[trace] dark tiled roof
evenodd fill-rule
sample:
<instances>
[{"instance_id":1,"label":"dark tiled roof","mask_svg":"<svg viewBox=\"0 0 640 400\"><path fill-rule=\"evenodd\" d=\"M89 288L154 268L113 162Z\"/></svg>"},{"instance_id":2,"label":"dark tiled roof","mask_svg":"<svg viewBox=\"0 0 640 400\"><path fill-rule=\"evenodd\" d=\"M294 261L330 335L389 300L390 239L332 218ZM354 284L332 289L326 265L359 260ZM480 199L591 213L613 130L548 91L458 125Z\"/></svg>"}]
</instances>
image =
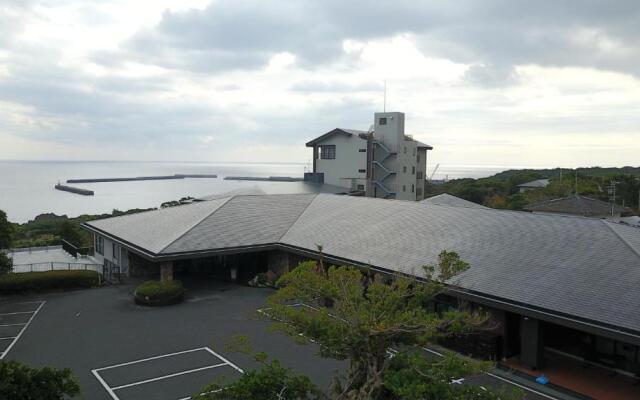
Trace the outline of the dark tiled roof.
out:
<instances>
[{"instance_id":1,"label":"dark tiled roof","mask_svg":"<svg viewBox=\"0 0 640 400\"><path fill-rule=\"evenodd\" d=\"M368 133L365 131L352 129L336 128L306 143L306 147L311 147L316 144L317 144L334 135L339 134L344 134L348 136L357 135L359 136Z\"/></svg>"},{"instance_id":2,"label":"dark tiled roof","mask_svg":"<svg viewBox=\"0 0 640 400\"><path fill-rule=\"evenodd\" d=\"M596 216L605 216L611 214L611 204L600 200L578 195L574 195L567 197L544 201L527 205L523 208L528 211L554 213L558 213L576 215L591 217ZM630 208L614 205L614 214L630 212Z\"/></svg>"},{"instance_id":3,"label":"dark tiled roof","mask_svg":"<svg viewBox=\"0 0 640 400\"><path fill-rule=\"evenodd\" d=\"M441 250L457 251L472 266L455 282L465 289L485 295L640 332L640 233L639 229L596 219L466 207L445 206L425 203L320 194L296 195L236 196L212 205L209 209L190 212L188 208L201 206L209 202L86 223L124 240L143 246L145 241L137 237L146 232L154 234L152 251L160 248L161 254L220 249L270 243L313 251L322 244L324 254L352 262L422 276L422 265L435 263ZM162 226L163 232L155 234L153 228ZM182 223L174 223L182 218L190 220Z\"/></svg>"}]
</instances>

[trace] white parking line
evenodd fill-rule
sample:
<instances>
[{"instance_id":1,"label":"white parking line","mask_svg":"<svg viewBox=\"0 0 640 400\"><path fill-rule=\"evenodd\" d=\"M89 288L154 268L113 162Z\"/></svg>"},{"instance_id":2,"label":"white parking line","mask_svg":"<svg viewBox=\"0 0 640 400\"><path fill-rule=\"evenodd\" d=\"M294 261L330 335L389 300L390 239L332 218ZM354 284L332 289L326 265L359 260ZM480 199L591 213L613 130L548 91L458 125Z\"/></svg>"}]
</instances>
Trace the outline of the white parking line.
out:
<instances>
[{"instance_id":1,"label":"white parking line","mask_svg":"<svg viewBox=\"0 0 640 400\"><path fill-rule=\"evenodd\" d=\"M198 348L155 356L100 368L91 370L92 373L107 391L113 400L120 400L115 391L175 377L206 370L228 366L236 370L241 373L244 373L242 369L208 347ZM149 361L161 359L188 353L198 352L196 351L206 351L221 361L221 363L174 373L157 377L147 379L140 381L129 383L114 387L111 387L100 374L101 371L124 367ZM186 400L192 397L186 397L179 400Z\"/></svg>"},{"instance_id":2,"label":"white parking line","mask_svg":"<svg viewBox=\"0 0 640 400\"><path fill-rule=\"evenodd\" d=\"M39 312L46 302L41 300L40 304L35 311L31 312L33 313L26 323L18 324L5 324L0 326L16 326L23 325L23 327L17 335L13 339L9 346L0 354L0 360L4 359L4 358L9 352L12 348L17 342L23 334L28 326L29 326L37 314Z\"/></svg>"},{"instance_id":3,"label":"white parking line","mask_svg":"<svg viewBox=\"0 0 640 400\"><path fill-rule=\"evenodd\" d=\"M34 311L24 311L22 312L3 313L0 313L0 316L11 315L26 314L30 314L36 312Z\"/></svg>"},{"instance_id":4,"label":"white parking line","mask_svg":"<svg viewBox=\"0 0 640 400\"><path fill-rule=\"evenodd\" d=\"M0 340L6 340L15 339L15 337L0 337Z\"/></svg>"},{"instance_id":5,"label":"white parking line","mask_svg":"<svg viewBox=\"0 0 640 400\"><path fill-rule=\"evenodd\" d=\"M28 324L26 323L14 323L12 324L0 324L0 327L19 326Z\"/></svg>"},{"instance_id":6,"label":"white parking line","mask_svg":"<svg viewBox=\"0 0 640 400\"><path fill-rule=\"evenodd\" d=\"M99 371L111 369L129 365L135 364L158 359L174 356L182 354L205 350L206 347L199 348L171 353L157 356L141 359L129 362L119 364L101 368L96 369L93 371Z\"/></svg>"},{"instance_id":7,"label":"white parking line","mask_svg":"<svg viewBox=\"0 0 640 400\"><path fill-rule=\"evenodd\" d=\"M125 388L144 384L169 378L183 375L200 371L210 369L216 368L228 365L227 363L222 363L214 365L207 366L171 374L145 380L131 383L111 388L113 391Z\"/></svg>"}]
</instances>

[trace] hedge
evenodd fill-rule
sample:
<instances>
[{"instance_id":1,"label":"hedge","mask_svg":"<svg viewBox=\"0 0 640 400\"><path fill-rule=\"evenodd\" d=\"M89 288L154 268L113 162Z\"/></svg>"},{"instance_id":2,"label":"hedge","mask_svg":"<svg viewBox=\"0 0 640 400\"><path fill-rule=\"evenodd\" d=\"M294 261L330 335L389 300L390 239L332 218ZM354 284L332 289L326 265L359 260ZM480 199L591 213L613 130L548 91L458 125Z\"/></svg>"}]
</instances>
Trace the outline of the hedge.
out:
<instances>
[{"instance_id":1,"label":"hedge","mask_svg":"<svg viewBox=\"0 0 640 400\"><path fill-rule=\"evenodd\" d=\"M174 304L182 301L184 297L184 289L182 283L176 280L166 282L154 281L148 281L143 283L136 288L134 295L136 303L144 305L158 306L165 305Z\"/></svg>"},{"instance_id":2,"label":"hedge","mask_svg":"<svg viewBox=\"0 0 640 400\"><path fill-rule=\"evenodd\" d=\"M55 271L18 273L11 273L4 275L0 275L0 294L12 294L28 292L36 292L59 289L66 289L87 288L94 287L99 285L99 275L96 271L74 270L53 270Z\"/></svg>"}]
</instances>

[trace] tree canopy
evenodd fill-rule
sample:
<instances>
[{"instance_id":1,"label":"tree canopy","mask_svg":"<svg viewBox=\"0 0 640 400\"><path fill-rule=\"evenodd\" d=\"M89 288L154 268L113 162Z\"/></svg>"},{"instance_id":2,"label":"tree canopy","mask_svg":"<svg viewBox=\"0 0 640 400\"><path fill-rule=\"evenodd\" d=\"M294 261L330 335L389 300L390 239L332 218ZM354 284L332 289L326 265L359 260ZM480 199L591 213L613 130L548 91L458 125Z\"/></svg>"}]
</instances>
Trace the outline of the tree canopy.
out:
<instances>
[{"instance_id":1,"label":"tree canopy","mask_svg":"<svg viewBox=\"0 0 640 400\"><path fill-rule=\"evenodd\" d=\"M41 400L59 400L80 394L80 388L72 374L70 369L64 369L60 370L52 367L36 368L32 368L12 360L8 361L0 360L0 399Z\"/></svg>"},{"instance_id":2,"label":"tree canopy","mask_svg":"<svg viewBox=\"0 0 640 400\"><path fill-rule=\"evenodd\" d=\"M428 306L443 289L444 284L469 267L456 253L443 251L440 255L438 265L424 266L424 279L418 281L399 275L389 275L362 271L352 267L336 266L325 268L322 262L318 263L312 261L301 263L297 268L283 276L278 282L279 290L269 297L269 316L277 322L277 328L295 339L320 343L320 354L325 357L349 360L349 367L346 373L335 377L330 390L331 398L339 400L366 400L383 399L393 392L401 393L396 384L389 387L385 381L389 378L395 358L391 354L403 354L417 346L425 346L446 335L467 332L480 328L487 320L487 316L481 312L465 310L454 310L438 313L431 311ZM429 379L441 381L441 376L429 375ZM414 358L401 358L410 362ZM432 374L427 368L426 374Z\"/></svg>"},{"instance_id":3,"label":"tree canopy","mask_svg":"<svg viewBox=\"0 0 640 400\"><path fill-rule=\"evenodd\" d=\"M12 225L7 219L6 213L2 210L0 210L0 249L4 249L11 248L13 239L13 232L14 230Z\"/></svg>"}]
</instances>

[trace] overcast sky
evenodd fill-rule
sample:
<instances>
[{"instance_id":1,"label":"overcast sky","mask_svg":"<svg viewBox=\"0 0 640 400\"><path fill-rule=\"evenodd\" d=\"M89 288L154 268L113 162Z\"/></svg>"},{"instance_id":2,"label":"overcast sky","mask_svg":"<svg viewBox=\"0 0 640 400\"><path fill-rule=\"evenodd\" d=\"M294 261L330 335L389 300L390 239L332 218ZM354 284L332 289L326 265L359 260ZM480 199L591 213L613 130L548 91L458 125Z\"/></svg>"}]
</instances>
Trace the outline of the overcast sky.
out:
<instances>
[{"instance_id":1,"label":"overcast sky","mask_svg":"<svg viewBox=\"0 0 640 400\"><path fill-rule=\"evenodd\" d=\"M410 1L320 0L316 1L170 0L137 1L127 0L0 0L0 159L155 160L308 162L311 154L303 143L336 127L368 129L373 120L373 112L382 110L384 80L388 86L387 110L406 112L406 132L435 147L428 162L451 165L522 166L617 166L640 165L640 4L639 0L564 1L474 0Z\"/></svg>"}]
</instances>

